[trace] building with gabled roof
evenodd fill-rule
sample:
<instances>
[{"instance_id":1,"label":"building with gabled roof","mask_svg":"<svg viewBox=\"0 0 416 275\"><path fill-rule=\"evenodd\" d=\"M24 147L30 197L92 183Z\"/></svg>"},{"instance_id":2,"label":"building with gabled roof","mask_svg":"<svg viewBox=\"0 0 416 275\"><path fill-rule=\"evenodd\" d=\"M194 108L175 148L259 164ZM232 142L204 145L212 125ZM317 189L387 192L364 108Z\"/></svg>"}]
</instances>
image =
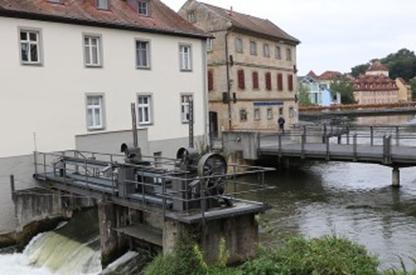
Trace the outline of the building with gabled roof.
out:
<instances>
[{"instance_id":1,"label":"building with gabled roof","mask_svg":"<svg viewBox=\"0 0 416 275\"><path fill-rule=\"evenodd\" d=\"M297 71L296 64L297 60L296 48L300 41L268 20L237 12L232 9L226 9L194 0L188 0L180 10L179 14L197 27L211 34L215 38L210 40L208 47L208 82L209 94L210 128L213 136L217 136L224 130L276 130L278 117L284 117L288 125L297 123Z\"/></svg>"},{"instance_id":2,"label":"building with gabled roof","mask_svg":"<svg viewBox=\"0 0 416 275\"><path fill-rule=\"evenodd\" d=\"M384 104L399 103L399 89L397 86L396 81L389 77L389 69L378 60L374 60L365 74L360 76L354 80L354 95L355 101L359 104L363 105Z\"/></svg>"},{"instance_id":3,"label":"building with gabled roof","mask_svg":"<svg viewBox=\"0 0 416 275\"><path fill-rule=\"evenodd\" d=\"M9 185L8 176L14 173L19 188L32 184L33 164L33 151L57 151L73 149L112 153L119 153L121 143L132 141L132 125L131 102L135 107L140 146L144 155L176 157L177 148L188 145L190 102L194 103L194 132L197 140L204 142L208 131L206 51L206 40L210 35L192 25L158 0L0 0L0 35L1 39L0 66L2 88L0 95L0 123L2 130L0 149L0 184ZM0 211L0 234L15 229L15 221L10 192L5 189L0 198L4 211Z\"/></svg>"}]
</instances>

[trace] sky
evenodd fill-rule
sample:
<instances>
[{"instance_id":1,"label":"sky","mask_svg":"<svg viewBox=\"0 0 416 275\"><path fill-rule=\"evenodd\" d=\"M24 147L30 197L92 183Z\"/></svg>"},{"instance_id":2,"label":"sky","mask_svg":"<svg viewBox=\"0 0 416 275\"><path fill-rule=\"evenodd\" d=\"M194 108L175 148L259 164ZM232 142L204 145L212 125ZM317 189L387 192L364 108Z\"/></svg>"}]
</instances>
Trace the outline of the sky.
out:
<instances>
[{"instance_id":1,"label":"sky","mask_svg":"<svg viewBox=\"0 0 416 275\"><path fill-rule=\"evenodd\" d=\"M414 51L416 47L416 0L411 0L204 0L204 2L227 8L232 7L236 11L268 19L302 42L298 48L298 66L300 76L312 70L319 74L327 70L335 70L348 73L353 66L365 63L374 58L381 58L402 48L407 48ZM177 12L186 0L161 0Z\"/></svg>"}]
</instances>

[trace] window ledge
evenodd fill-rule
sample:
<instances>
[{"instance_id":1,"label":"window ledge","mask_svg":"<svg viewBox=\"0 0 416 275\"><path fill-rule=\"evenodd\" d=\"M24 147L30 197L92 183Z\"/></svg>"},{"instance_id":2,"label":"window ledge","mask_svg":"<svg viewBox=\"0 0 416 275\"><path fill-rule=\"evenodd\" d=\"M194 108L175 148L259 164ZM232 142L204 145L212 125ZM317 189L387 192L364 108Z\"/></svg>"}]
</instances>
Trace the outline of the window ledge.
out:
<instances>
[{"instance_id":1,"label":"window ledge","mask_svg":"<svg viewBox=\"0 0 416 275\"><path fill-rule=\"evenodd\" d=\"M90 127L92 128L88 128L86 129L90 132L94 132L105 131L105 127L100 127L94 128Z\"/></svg>"},{"instance_id":2,"label":"window ledge","mask_svg":"<svg viewBox=\"0 0 416 275\"><path fill-rule=\"evenodd\" d=\"M43 63L41 62L36 63L26 62L22 61L21 64L21 65L26 66L32 66L43 67Z\"/></svg>"},{"instance_id":3,"label":"window ledge","mask_svg":"<svg viewBox=\"0 0 416 275\"><path fill-rule=\"evenodd\" d=\"M145 70L150 71L151 69L151 67L146 67L136 66L136 69L139 70Z\"/></svg>"},{"instance_id":4,"label":"window ledge","mask_svg":"<svg viewBox=\"0 0 416 275\"><path fill-rule=\"evenodd\" d=\"M89 65L85 64L85 68L94 69L99 69L103 68L103 65Z\"/></svg>"}]
</instances>

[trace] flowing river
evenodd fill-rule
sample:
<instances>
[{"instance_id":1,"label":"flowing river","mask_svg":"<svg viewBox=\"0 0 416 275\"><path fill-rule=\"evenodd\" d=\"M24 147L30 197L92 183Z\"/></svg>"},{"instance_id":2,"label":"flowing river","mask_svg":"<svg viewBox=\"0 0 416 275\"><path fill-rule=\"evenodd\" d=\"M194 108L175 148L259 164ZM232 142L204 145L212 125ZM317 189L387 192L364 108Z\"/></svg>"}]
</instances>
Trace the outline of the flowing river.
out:
<instances>
[{"instance_id":1,"label":"flowing river","mask_svg":"<svg viewBox=\"0 0 416 275\"><path fill-rule=\"evenodd\" d=\"M379 165L352 163L332 162L328 163L309 163L296 170L277 172L267 175L266 180L268 184L276 187L276 189L252 198L263 199L272 205L273 209L262 217L262 241L268 245L278 245L281 240L290 235L296 234L311 237L336 234L358 242L366 247L381 259L381 269L387 269L393 267L400 267L401 258L410 269L416 269L415 262L411 259L416 259L416 168L401 169L401 180L402 188L398 189L391 188L391 182L392 172L390 168ZM394 117L380 117L358 118L356 124L390 124L394 125L416 123L413 116L398 116Z\"/></svg>"},{"instance_id":2,"label":"flowing river","mask_svg":"<svg viewBox=\"0 0 416 275\"><path fill-rule=\"evenodd\" d=\"M286 237L292 235L303 235L309 237L318 237L323 235L334 234L345 237L366 246L372 253L379 256L382 270L400 266L400 258L410 269L416 269L415 263L411 259L416 257L416 168L401 169L401 177L402 189L391 189L391 168L366 164L333 162L331 163L307 163L297 170L275 172L266 176L267 183L277 188L266 193L253 195L250 199L263 199L274 207L261 218L261 242L268 245L277 245ZM0 274L16 275L85 274L96 274L100 272L98 235L96 215L93 211L76 218L63 228L37 236L21 254L8 254L0 255ZM361 118L355 122L359 124L398 124L416 123L413 117L405 116L387 117Z\"/></svg>"}]
</instances>

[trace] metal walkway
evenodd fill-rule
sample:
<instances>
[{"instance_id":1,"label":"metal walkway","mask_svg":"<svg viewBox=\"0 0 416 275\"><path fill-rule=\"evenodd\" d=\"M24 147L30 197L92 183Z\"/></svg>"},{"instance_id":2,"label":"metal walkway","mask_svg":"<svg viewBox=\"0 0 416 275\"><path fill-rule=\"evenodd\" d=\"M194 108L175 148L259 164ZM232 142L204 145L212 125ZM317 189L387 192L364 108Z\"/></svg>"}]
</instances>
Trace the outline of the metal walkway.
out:
<instances>
[{"instance_id":1,"label":"metal walkway","mask_svg":"<svg viewBox=\"0 0 416 275\"><path fill-rule=\"evenodd\" d=\"M296 133L260 135L258 152L259 157L266 156L276 156L280 158L296 158L316 160L373 163L391 166L405 167L416 166L416 127L412 126L358 126L356 127L347 127L346 131L340 131L338 135L325 135L326 130L305 127Z\"/></svg>"}]
</instances>

